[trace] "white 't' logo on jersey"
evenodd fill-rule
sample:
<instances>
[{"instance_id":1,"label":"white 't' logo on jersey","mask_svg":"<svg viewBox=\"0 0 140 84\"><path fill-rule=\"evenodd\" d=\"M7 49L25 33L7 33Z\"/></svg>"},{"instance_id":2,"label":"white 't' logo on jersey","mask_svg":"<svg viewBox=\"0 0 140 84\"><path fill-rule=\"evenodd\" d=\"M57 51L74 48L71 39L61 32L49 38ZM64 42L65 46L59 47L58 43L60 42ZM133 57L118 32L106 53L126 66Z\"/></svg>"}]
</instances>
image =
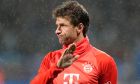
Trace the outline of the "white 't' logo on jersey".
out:
<instances>
[{"instance_id":1,"label":"white 't' logo on jersey","mask_svg":"<svg viewBox=\"0 0 140 84\"><path fill-rule=\"evenodd\" d=\"M65 80L64 84L78 84L79 76L79 74L70 73L68 74L64 74L64 82Z\"/></svg>"}]
</instances>

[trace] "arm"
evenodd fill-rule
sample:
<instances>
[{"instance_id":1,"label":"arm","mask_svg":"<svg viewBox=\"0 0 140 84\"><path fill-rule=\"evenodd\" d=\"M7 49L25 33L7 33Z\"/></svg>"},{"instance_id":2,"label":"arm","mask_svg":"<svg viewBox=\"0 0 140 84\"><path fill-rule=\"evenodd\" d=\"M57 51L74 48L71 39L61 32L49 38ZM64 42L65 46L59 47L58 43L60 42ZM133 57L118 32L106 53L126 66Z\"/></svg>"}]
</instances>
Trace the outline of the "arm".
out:
<instances>
[{"instance_id":1,"label":"arm","mask_svg":"<svg viewBox=\"0 0 140 84\"><path fill-rule=\"evenodd\" d=\"M45 83L49 84L47 82L51 83L53 81L53 77L54 79L58 74L59 73L63 70L61 69L60 69L56 66L56 62L55 64L54 61L52 57L55 57L51 55L53 54L51 53L50 53L46 56L45 57L42 62L38 72L36 76L31 80L30 84L47 84Z\"/></svg>"},{"instance_id":2,"label":"arm","mask_svg":"<svg viewBox=\"0 0 140 84\"><path fill-rule=\"evenodd\" d=\"M117 67L114 60L112 58L107 61L106 62L103 67L102 72L103 72L100 77L99 79L99 81L100 79L99 84L117 84Z\"/></svg>"},{"instance_id":3,"label":"arm","mask_svg":"<svg viewBox=\"0 0 140 84\"><path fill-rule=\"evenodd\" d=\"M55 53L50 53L46 56L45 56L44 60L43 60L38 73L35 77L31 82L30 84L47 84L45 83L49 84L52 83L54 78L62 71L63 71L64 68L70 66L78 57L78 55L74 56L73 57L73 53L75 50L75 46L76 48L75 44L71 44L62 54L62 55L60 54L61 57L60 58L56 64L55 59L56 61L55 56L56 58Z\"/></svg>"}]
</instances>

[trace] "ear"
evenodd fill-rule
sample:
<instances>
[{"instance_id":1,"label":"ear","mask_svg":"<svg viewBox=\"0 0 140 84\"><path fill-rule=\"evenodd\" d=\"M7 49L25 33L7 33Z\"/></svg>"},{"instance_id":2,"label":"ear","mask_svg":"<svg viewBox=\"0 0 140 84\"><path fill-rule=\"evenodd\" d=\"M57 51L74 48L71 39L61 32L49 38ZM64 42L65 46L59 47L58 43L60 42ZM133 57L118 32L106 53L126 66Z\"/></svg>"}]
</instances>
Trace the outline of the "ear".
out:
<instances>
[{"instance_id":1,"label":"ear","mask_svg":"<svg viewBox=\"0 0 140 84\"><path fill-rule=\"evenodd\" d=\"M83 23L79 23L79 25L77 27L77 32L78 34L83 33L84 26Z\"/></svg>"}]
</instances>

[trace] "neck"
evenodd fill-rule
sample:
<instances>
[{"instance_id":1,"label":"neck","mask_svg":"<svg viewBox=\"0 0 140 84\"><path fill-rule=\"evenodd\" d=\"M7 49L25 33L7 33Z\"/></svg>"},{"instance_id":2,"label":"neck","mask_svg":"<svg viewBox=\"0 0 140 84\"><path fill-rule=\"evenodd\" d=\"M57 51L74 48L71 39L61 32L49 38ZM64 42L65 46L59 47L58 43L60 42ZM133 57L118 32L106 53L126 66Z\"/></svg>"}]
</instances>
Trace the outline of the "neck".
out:
<instances>
[{"instance_id":1,"label":"neck","mask_svg":"<svg viewBox=\"0 0 140 84\"><path fill-rule=\"evenodd\" d=\"M78 39L74 39L76 40L72 43L76 43L80 41L84 38L85 38L81 33L77 38Z\"/></svg>"},{"instance_id":2,"label":"neck","mask_svg":"<svg viewBox=\"0 0 140 84\"><path fill-rule=\"evenodd\" d=\"M76 43L76 50L74 51L74 55L80 55L84 53L84 52L89 50L90 45L87 35L86 37ZM64 46L63 44L63 49L69 48L67 47L69 46Z\"/></svg>"}]
</instances>

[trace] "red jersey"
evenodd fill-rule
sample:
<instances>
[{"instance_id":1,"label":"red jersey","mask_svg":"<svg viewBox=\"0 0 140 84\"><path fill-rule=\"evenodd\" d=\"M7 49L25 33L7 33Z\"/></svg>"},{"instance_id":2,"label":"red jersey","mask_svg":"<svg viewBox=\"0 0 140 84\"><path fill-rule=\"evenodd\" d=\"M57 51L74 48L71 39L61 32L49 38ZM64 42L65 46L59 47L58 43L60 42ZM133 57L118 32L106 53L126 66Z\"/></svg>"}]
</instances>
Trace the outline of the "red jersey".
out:
<instances>
[{"instance_id":1,"label":"red jersey","mask_svg":"<svg viewBox=\"0 0 140 84\"><path fill-rule=\"evenodd\" d=\"M117 84L117 68L115 63L112 57L107 54L106 53L101 51L90 45L90 44L87 38L85 38L80 41L81 42L76 43L76 50L74 51L74 55L78 55L80 56L73 64L66 68L62 69L58 68L56 65L61 55L67 47L64 46L63 49L48 53L43 60L39 69L38 73L35 77L30 83L31 84Z\"/></svg>"}]
</instances>

